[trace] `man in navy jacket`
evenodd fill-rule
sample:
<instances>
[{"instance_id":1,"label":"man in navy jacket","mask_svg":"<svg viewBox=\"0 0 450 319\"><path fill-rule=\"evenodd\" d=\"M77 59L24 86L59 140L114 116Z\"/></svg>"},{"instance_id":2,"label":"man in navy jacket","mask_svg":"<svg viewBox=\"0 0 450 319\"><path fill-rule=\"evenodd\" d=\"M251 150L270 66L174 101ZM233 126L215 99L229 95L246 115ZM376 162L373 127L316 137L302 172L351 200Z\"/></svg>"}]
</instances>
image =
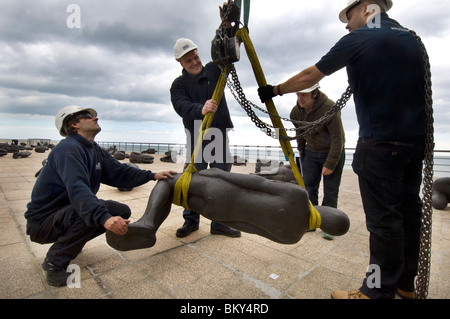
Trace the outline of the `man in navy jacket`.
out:
<instances>
[{"instance_id":1,"label":"man in navy jacket","mask_svg":"<svg viewBox=\"0 0 450 319\"><path fill-rule=\"evenodd\" d=\"M172 178L175 172L169 171L157 173L139 169L120 163L94 142L95 136L102 130L98 124L97 112L93 109L76 106L69 106L62 109L57 115L55 121L56 126L61 135L65 137L50 153L47 161L36 181L25 214L27 221L27 233L32 241L43 244L54 243L50 248L42 266L47 272L47 282L52 285L59 286L65 285L69 274L66 270L71 260L79 254L87 241L109 230L120 235L126 234L131 213L130 208L126 205L114 201L98 199L96 195L101 183L116 187L129 188L139 186L153 180Z\"/></svg>"},{"instance_id":2,"label":"man in navy jacket","mask_svg":"<svg viewBox=\"0 0 450 319\"><path fill-rule=\"evenodd\" d=\"M210 61L204 67L197 51L197 46L189 39L181 38L176 43L174 49L175 58L183 68L182 75L174 80L170 90L172 103L175 110L182 119L187 136L187 148L191 155L196 145L203 117L210 112L215 113L209 132L213 132L210 137L204 139L201 151L195 161L195 168L200 171L210 166L229 172L232 166L232 161L229 149L227 134L233 127L233 125L224 95L219 104L212 98L216 85L221 74L220 68ZM200 215L194 211L184 210L183 215L185 222L183 226L178 229L176 235L183 238L199 228ZM213 221L211 225L211 233L224 235L237 238L241 235L239 231Z\"/></svg>"},{"instance_id":3,"label":"man in navy jacket","mask_svg":"<svg viewBox=\"0 0 450 319\"><path fill-rule=\"evenodd\" d=\"M350 0L338 17L346 24L350 33L340 39L330 51L317 63L277 86L266 86L259 89L260 98L264 101L274 96L299 91L310 86L340 69L346 67L350 86L354 94L355 108L359 126L359 138L353 158L352 166L359 179L359 184L366 220L366 226L370 233L370 265L360 289L352 291L334 290L331 296L336 299L359 298L394 298L396 292L401 298L415 298L414 278L417 274L419 254L422 205L420 194L423 161L425 152L425 137L427 132L425 106L425 67L424 54L418 41L408 30L387 15L387 11L393 6L392 0Z\"/></svg>"}]
</instances>

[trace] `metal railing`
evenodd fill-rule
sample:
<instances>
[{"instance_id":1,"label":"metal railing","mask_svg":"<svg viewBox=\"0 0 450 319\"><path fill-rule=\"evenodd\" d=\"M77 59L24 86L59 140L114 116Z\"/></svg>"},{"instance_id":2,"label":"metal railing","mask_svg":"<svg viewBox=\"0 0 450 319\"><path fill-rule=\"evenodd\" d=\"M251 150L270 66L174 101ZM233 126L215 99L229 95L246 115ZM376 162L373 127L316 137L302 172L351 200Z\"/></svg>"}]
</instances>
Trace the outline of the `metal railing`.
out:
<instances>
[{"instance_id":1,"label":"metal railing","mask_svg":"<svg viewBox=\"0 0 450 319\"><path fill-rule=\"evenodd\" d=\"M107 149L111 147L115 147L118 151L131 152L141 152L145 151L149 149L154 149L157 154L164 154L169 151L176 151L178 155L183 155L185 151L185 144L167 143L151 143L129 142L96 142L101 148Z\"/></svg>"},{"instance_id":2,"label":"metal railing","mask_svg":"<svg viewBox=\"0 0 450 319\"><path fill-rule=\"evenodd\" d=\"M164 154L169 151L175 152L180 156L186 156L186 144L168 143L152 143L130 142L96 142L102 147L106 149L115 146L117 150L128 152L142 152L149 149L154 149L156 154ZM266 160L271 159L281 161L286 161L283 153L281 147L277 146L265 146L243 145L230 145L231 156L238 156L253 164L257 159ZM434 174L438 177L443 177L450 176L450 151L446 150L434 150ZM350 169L353 158L354 148L346 148L346 155L345 168ZM298 155L298 153L295 149L295 154Z\"/></svg>"},{"instance_id":3,"label":"metal railing","mask_svg":"<svg viewBox=\"0 0 450 319\"><path fill-rule=\"evenodd\" d=\"M444 150L434 150L434 165L433 169L435 177L450 177L450 151ZM346 148L346 153L345 168L351 169L351 165L353 158L353 154L355 150L354 148Z\"/></svg>"}]
</instances>

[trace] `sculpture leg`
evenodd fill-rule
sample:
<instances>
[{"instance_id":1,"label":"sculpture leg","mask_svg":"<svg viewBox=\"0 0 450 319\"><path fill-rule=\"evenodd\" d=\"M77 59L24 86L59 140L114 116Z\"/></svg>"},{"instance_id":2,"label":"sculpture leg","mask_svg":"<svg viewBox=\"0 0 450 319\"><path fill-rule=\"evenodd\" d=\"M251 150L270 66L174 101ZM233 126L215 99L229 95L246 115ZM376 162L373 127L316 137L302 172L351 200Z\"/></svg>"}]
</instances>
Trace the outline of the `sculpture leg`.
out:
<instances>
[{"instance_id":1,"label":"sculpture leg","mask_svg":"<svg viewBox=\"0 0 450 319\"><path fill-rule=\"evenodd\" d=\"M106 238L109 245L114 248L121 251L125 251L152 247L156 242L156 232L160 226L167 217L170 212L172 202L171 201L171 193L169 185L166 181L162 180L156 184L149 198L148 204L144 214L137 222L128 224L128 232L124 235L118 235L110 231L106 231Z\"/></svg>"}]
</instances>

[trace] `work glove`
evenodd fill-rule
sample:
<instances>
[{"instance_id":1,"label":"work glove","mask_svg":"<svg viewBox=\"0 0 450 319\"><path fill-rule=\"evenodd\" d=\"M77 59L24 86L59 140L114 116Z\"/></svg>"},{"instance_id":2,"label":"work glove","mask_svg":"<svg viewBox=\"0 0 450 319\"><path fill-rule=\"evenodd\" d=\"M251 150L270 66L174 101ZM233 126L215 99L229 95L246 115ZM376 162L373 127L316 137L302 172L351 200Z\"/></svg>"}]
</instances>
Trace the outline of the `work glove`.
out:
<instances>
[{"instance_id":1,"label":"work glove","mask_svg":"<svg viewBox=\"0 0 450 319\"><path fill-rule=\"evenodd\" d=\"M271 85L267 85L258 88L258 94L262 103L264 103L269 100L276 96L274 95L273 90L274 87Z\"/></svg>"}]
</instances>

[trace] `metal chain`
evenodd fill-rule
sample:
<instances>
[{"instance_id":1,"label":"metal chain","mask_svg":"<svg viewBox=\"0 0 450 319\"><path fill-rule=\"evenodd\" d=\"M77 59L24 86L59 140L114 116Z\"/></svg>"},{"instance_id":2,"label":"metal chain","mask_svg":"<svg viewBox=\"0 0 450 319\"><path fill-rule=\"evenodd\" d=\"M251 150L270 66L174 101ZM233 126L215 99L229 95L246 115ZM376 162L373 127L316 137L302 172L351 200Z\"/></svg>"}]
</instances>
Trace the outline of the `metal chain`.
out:
<instances>
[{"instance_id":1,"label":"metal chain","mask_svg":"<svg viewBox=\"0 0 450 319\"><path fill-rule=\"evenodd\" d=\"M428 295L428 290L430 277L431 255L432 214L433 210L432 205L433 166L434 164L434 129L433 108L432 91L431 70L428 53L420 37L414 31L410 30L410 32L416 39L421 47L423 53L425 64L425 92L427 131L425 151L423 187L423 209L420 238L420 247L419 254L418 273L416 279L416 297L419 299L426 299Z\"/></svg>"},{"instance_id":2,"label":"metal chain","mask_svg":"<svg viewBox=\"0 0 450 319\"><path fill-rule=\"evenodd\" d=\"M311 122L299 121L291 120L293 123L298 125L296 129L297 133L295 137L289 139L300 138L298 137L304 138L308 137L316 133L329 121L339 112L345 107L352 95L352 91L349 85L346 90L341 97L321 118L315 121Z\"/></svg>"},{"instance_id":3,"label":"metal chain","mask_svg":"<svg viewBox=\"0 0 450 319\"><path fill-rule=\"evenodd\" d=\"M344 92L339 100L318 120L311 122L291 120L269 112L266 110L256 105L247 99L240 84L240 82L234 67L233 66L230 70L232 81L227 77L227 85L236 100L247 113L256 126L266 133L269 136L277 139L288 140L294 140L300 137L305 138L314 134L338 112L342 110L352 95L352 92L350 87ZM295 123L296 128L287 129L283 128L286 131L296 131L296 135L292 137L288 136L281 136L276 133L276 129L282 129L266 123L261 120L252 109L252 107L270 116L277 117L284 121Z\"/></svg>"},{"instance_id":4,"label":"metal chain","mask_svg":"<svg viewBox=\"0 0 450 319\"><path fill-rule=\"evenodd\" d=\"M247 100L239 81L234 65L229 66L231 76L233 79L233 83L227 76L227 85L231 92L234 97L240 106L244 109L251 120L256 126L268 136L273 138L278 139L277 131L271 129L277 129L271 125L266 123L259 118L253 110L252 107L254 104Z\"/></svg>"}]
</instances>

